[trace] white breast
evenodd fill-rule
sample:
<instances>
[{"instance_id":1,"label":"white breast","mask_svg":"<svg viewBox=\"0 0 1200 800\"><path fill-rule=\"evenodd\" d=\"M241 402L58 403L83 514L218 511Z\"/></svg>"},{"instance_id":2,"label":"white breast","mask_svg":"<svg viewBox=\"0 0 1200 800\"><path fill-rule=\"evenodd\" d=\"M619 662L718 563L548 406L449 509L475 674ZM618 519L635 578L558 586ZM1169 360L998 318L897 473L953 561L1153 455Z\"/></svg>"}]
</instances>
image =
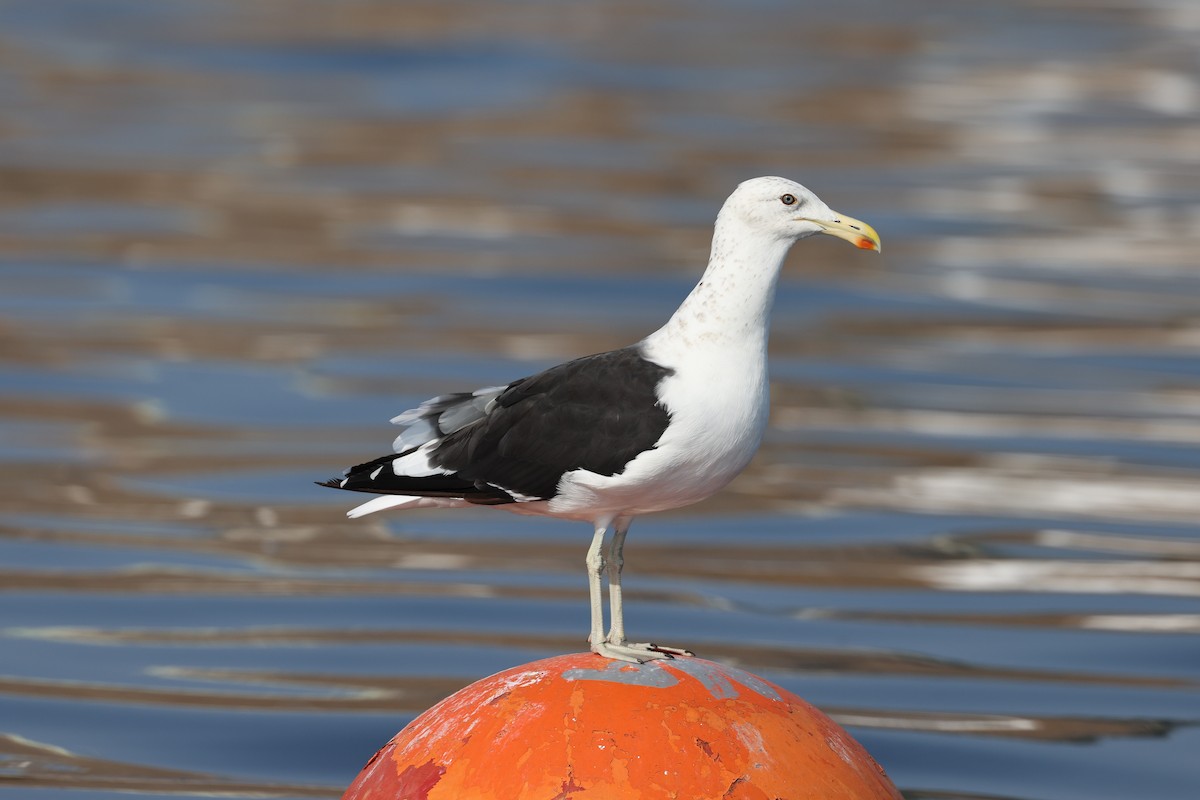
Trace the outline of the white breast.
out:
<instances>
[{"instance_id":1,"label":"white breast","mask_svg":"<svg viewBox=\"0 0 1200 800\"><path fill-rule=\"evenodd\" d=\"M609 477L582 470L567 473L560 482L558 495L546 509L556 515L592 518L599 511L632 515L675 508L703 500L728 484L749 463L760 444L768 413L768 393L765 354L732 348L707 351L705 359L691 359L672 364L669 356L649 351L656 361L676 370L658 386L659 399L671 414L671 422L655 447L633 459L622 473Z\"/></svg>"}]
</instances>

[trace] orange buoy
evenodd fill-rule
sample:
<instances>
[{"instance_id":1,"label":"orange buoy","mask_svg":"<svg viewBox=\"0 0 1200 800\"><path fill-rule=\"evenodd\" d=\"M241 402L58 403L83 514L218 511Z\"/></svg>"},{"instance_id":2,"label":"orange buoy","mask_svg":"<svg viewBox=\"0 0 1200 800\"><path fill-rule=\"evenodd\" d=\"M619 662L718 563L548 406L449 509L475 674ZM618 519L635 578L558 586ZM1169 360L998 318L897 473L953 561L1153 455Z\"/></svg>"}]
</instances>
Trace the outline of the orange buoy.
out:
<instances>
[{"instance_id":1,"label":"orange buoy","mask_svg":"<svg viewBox=\"0 0 1200 800\"><path fill-rule=\"evenodd\" d=\"M632 664L584 653L560 656L509 669L465 687L415 719L374 756L343 795L343 800L692 800L817 800L899 800L900 794L866 750L824 714L790 692L745 671L692 657Z\"/></svg>"}]
</instances>

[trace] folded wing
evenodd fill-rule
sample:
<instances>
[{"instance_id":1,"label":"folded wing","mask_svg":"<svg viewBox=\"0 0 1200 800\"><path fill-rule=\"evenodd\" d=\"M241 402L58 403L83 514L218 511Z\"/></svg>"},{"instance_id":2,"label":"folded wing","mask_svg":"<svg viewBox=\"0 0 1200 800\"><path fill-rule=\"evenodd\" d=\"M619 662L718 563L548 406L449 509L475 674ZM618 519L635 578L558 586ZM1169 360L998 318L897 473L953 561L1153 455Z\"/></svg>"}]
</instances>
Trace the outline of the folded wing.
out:
<instances>
[{"instance_id":1,"label":"folded wing","mask_svg":"<svg viewBox=\"0 0 1200 800\"><path fill-rule=\"evenodd\" d=\"M395 453L350 468L343 479L328 480L321 485L358 491L405 496L459 498L473 504L499 504L552 499L563 475L578 468L604 475L618 474L639 454L655 447L671 418L657 398L657 386L671 371L644 358L636 346L578 359L503 386L435 397L392 419L405 428L394 442Z\"/></svg>"}]
</instances>

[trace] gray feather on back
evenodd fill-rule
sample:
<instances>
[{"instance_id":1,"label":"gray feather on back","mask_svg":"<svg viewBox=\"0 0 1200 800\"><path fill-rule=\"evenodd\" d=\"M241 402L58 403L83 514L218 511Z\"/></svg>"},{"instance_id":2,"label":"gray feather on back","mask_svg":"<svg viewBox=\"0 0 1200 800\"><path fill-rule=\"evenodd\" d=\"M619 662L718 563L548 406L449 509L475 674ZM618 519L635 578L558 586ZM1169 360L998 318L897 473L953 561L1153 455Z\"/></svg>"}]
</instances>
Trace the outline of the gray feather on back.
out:
<instances>
[{"instance_id":1,"label":"gray feather on back","mask_svg":"<svg viewBox=\"0 0 1200 800\"><path fill-rule=\"evenodd\" d=\"M445 436L483 419L493 408L497 397L509 387L508 386L486 387L471 393L458 393L438 396L425 401L416 408L405 411L391 420L393 424L403 425L407 428L394 440L393 448L396 453L404 453L436 439Z\"/></svg>"}]
</instances>

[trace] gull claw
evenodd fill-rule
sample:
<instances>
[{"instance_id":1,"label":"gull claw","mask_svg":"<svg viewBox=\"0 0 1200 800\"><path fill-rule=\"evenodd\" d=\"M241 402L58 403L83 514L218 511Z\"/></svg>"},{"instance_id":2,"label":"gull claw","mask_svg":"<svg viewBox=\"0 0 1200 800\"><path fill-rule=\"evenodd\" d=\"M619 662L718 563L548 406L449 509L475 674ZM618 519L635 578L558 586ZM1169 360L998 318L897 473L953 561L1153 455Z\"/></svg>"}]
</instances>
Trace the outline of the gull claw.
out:
<instances>
[{"instance_id":1,"label":"gull claw","mask_svg":"<svg viewBox=\"0 0 1200 800\"><path fill-rule=\"evenodd\" d=\"M692 651L680 648L662 646L655 643L640 643L618 642L614 643L605 641L592 645L592 651L606 658L634 663L644 663L651 660L670 659L677 657L691 657L695 655Z\"/></svg>"}]
</instances>

